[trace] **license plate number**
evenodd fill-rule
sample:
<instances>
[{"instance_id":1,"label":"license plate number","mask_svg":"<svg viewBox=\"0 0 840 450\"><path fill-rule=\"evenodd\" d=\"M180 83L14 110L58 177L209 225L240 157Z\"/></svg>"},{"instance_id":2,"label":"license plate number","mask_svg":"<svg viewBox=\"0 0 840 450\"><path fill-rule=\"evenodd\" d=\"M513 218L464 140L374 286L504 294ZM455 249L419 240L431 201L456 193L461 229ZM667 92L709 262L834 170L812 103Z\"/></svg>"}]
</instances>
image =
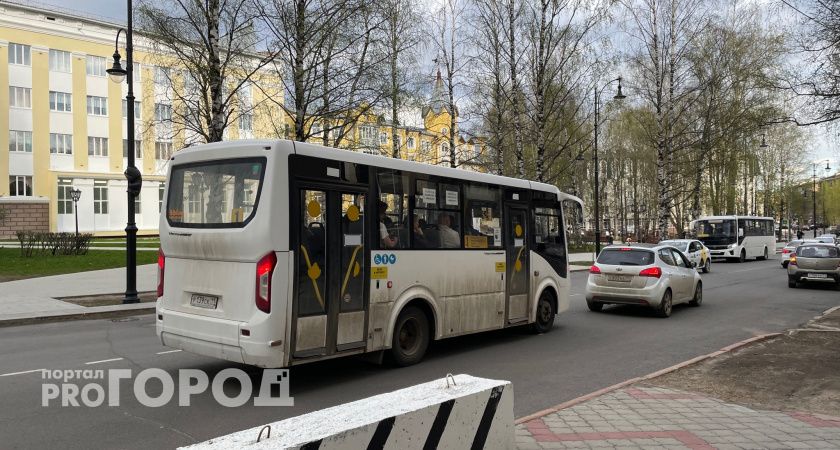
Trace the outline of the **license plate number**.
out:
<instances>
[{"instance_id":1,"label":"license plate number","mask_svg":"<svg viewBox=\"0 0 840 450\"><path fill-rule=\"evenodd\" d=\"M609 281L622 282L629 282L631 278L630 276L624 275L607 275L607 280Z\"/></svg>"},{"instance_id":2,"label":"license plate number","mask_svg":"<svg viewBox=\"0 0 840 450\"><path fill-rule=\"evenodd\" d=\"M808 278L827 278L827 274L821 273L809 273L808 276Z\"/></svg>"},{"instance_id":3,"label":"license plate number","mask_svg":"<svg viewBox=\"0 0 840 450\"><path fill-rule=\"evenodd\" d=\"M192 294L190 302L191 306L203 308L208 309L216 309L218 302L218 296L213 296L197 294Z\"/></svg>"}]
</instances>

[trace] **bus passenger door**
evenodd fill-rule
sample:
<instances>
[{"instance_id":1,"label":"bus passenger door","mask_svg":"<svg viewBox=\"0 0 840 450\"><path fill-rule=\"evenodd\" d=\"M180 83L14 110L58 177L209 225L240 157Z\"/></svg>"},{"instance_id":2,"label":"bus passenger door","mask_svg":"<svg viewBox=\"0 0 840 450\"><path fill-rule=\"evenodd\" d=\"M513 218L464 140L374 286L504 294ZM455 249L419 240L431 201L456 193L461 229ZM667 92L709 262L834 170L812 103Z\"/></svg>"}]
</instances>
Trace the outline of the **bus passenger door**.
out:
<instances>
[{"instance_id":1,"label":"bus passenger door","mask_svg":"<svg viewBox=\"0 0 840 450\"><path fill-rule=\"evenodd\" d=\"M507 323L509 324L528 320L528 293L529 289L528 264L528 259L529 250L527 246L528 227L527 210L521 207L507 206L506 211L505 225L506 271L507 280L506 285Z\"/></svg>"},{"instance_id":2,"label":"bus passenger door","mask_svg":"<svg viewBox=\"0 0 840 450\"><path fill-rule=\"evenodd\" d=\"M362 192L304 187L298 190L297 217L297 244L296 253L293 358L301 358L330 355L365 346L366 303L365 298L365 218Z\"/></svg>"}]
</instances>

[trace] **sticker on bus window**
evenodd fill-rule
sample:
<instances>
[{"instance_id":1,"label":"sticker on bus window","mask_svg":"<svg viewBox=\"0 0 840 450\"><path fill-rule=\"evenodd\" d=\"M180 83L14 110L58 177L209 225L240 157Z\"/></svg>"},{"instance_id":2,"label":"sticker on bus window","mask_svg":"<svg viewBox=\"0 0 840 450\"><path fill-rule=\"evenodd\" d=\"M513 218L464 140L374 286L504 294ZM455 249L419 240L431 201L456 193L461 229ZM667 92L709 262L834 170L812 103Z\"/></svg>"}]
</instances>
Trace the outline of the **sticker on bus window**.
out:
<instances>
[{"instance_id":1,"label":"sticker on bus window","mask_svg":"<svg viewBox=\"0 0 840 450\"><path fill-rule=\"evenodd\" d=\"M524 239L514 239L514 246L517 247L522 247L524 244Z\"/></svg>"},{"instance_id":2,"label":"sticker on bus window","mask_svg":"<svg viewBox=\"0 0 840 450\"><path fill-rule=\"evenodd\" d=\"M493 227L493 237L495 245L500 245L501 241L501 227Z\"/></svg>"},{"instance_id":3,"label":"sticker on bus window","mask_svg":"<svg viewBox=\"0 0 840 450\"><path fill-rule=\"evenodd\" d=\"M344 246L355 246L362 245L362 235L358 234L344 234Z\"/></svg>"},{"instance_id":4,"label":"sticker on bus window","mask_svg":"<svg viewBox=\"0 0 840 450\"><path fill-rule=\"evenodd\" d=\"M421 190L423 191L422 200L425 205L436 204L436 189L424 188Z\"/></svg>"},{"instance_id":5,"label":"sticker on bus window","mask_svg":"<svg viewBox=\"0 0 840 450\"><path fill-rule=\"evenodd\" d=\"M506 268L506 263L504 262L496 262L495 265L495 271L498 272L505 272Z\"/></svg>"},{"instance_id":6,"label":"sticker on bus window","mask_svg":"<svg viewBox=\"0 0 840 450\"><path fill-rule=\"evenodd\" d=\"M379 267L375 266L371 268L371 279L387 279L388 277L388 268L383 266Z\"/></svg>"},{"instance_id":7,"label":"sticker on bus window","mask_svg":"<svg viewBox=\"0 0 840 450\"><path fill-rule=\"evenodd\" d=\"M483 249L488 248L488 237L483 235L465 235L464 238L464 242L465 248L470 248Z\"/></svg>"},{"instance_id":8,"label":"sticker on bus window","mask_svg":"<svg viewBox=\"0 0 840 450\"><path fill-rule=\"evenodd\" d=\"M445 202L447 206L458 206L458 192L456 191L447 191L449 190L445 191Z\"/></svg>"}]
</instances>

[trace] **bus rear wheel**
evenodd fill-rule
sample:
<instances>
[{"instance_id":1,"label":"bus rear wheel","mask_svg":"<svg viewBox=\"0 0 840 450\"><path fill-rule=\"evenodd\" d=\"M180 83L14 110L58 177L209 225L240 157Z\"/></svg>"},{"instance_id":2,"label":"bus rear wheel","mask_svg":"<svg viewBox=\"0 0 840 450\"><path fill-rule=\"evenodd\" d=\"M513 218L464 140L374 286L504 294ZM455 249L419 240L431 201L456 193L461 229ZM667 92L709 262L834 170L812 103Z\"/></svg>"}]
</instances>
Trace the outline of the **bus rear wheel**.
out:
<instances>
[{"instance_id":1,"label":"bus rear wheel","mask_svg":"<svg viewBox=\"0 0 840 450\"><path fill-rule=\"evenodd\" d=\"M414 306L409 306L402 311L398 318L394 329L391 350L391 356L395 365L401 367L412 365L418 363L424 356L430 341L430 330L428 320L424 312Z\"/></svg>"},{"instance_id":2,"label":"bus rear wheel","mask_svg":"<svg viewBox=\"0 0 840 450\"><path fill-rule=\"evenodd\" d=\"M550 331L553 326L556 314L552 305L552 298L550 293L546 291L543 291L539 299L537 306L535 322L531 326L531 328L534 333L541 334Z\"/></svg>"},{"instance_id":3,"label":"bus rear wheel","mask_svg":"<svg viewBox=\"0 0 840 450\"><path fill-rule=\"evenodd\" d=\"M746 260L746 254L745 250L742 249L738 260L739 263L744 263Z\"/></svg>"}]
</instances>

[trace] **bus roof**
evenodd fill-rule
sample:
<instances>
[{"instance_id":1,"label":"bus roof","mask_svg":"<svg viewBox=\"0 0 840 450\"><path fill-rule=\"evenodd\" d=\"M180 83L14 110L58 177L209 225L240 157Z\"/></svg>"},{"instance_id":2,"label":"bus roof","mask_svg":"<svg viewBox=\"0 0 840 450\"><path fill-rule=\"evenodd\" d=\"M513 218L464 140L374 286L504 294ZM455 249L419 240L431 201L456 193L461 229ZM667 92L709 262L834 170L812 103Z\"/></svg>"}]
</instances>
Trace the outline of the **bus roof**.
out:
<instances>
[{"instance_id":1,"label":"bus roof","mask_svg":"<svg viewBox=\"0 0 840 450\"><path fill-rule=\"evenodd\" d=\"M186 148L181 151L192 153L228 147L233 148L244 145L253 146L270 146L274 149L279 148L280 144L287 144L291 143L296 154L333 160L350 162L397 170L401 170L457 179L549 192L557 195L558 200L569 200L584 204L580 198L560 191L556 186L544 183L447 167L438 166L417 162L323 146L316 144L283 140L239 140L199 145Z\"/></svg>"}]
</instances>

